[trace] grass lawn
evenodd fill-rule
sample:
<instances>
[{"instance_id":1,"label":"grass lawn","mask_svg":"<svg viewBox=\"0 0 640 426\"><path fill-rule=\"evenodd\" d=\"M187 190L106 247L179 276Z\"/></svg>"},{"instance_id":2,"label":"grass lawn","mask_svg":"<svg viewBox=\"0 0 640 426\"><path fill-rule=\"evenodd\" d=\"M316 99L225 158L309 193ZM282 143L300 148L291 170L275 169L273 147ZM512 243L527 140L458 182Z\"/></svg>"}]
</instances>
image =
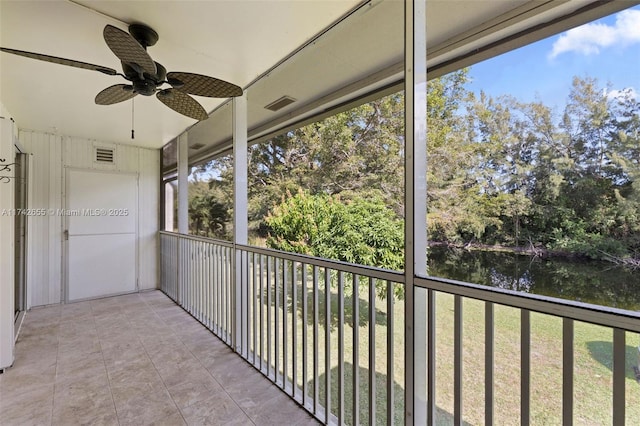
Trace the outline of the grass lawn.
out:
<instances>
[{"instance_id":1,"label":"grass lawn","mask_svg":"<svg viewBox=\"0 0 640 426\"><path fill-rule=\"evenodd\" d=\"M574 342L574 423L589 425L612 424L612 330L575 321ZM531 424L562 424L562 319L543 314L531 313ZM520 310L496 305L494 313L495 334L494 401L494 421L500 425L520 424ZM375 303L375 330L376 424L385 424L387 416L387 337L393 338L393 360L394 424L403 424L404 398L404 300L395 300L393 304L393 328L389 327L387 301L377 297ZM359 375L359 422L367 425L369 418L368 385L369 345L369 327L368 280L361 278L359 293L359 317L356 321L359 353L356 371L353 358L354 353L352 295L350 284L345 287L343 339L344 408L345 424L352 424L353 388L352 384L354 371ZM484 424L484 302L464 298L463 307L463 418L466 424ZM453 296L440 293L436 297L436 400L439 424L451 424L453 409L453 323ZM306 330L302 328L302 283L298 272L296 326L296 380L298 389L302 388L303 332L307 334L307 389L311 396L315 387L313 369L313 296L311 290L311 274L308 275L308 324ZM626 348L626 424L640 424L640 384L636 382L632 367L638 363L639 334L627 333ZM330 361L331 411L334 416L338 415L339 356L338 351L338 294L335 285L331 289L330 327ZM321 273L319 283L317 362L319 401L324 406L326 377L325 324L326 318L324 284ZM275 293L271 288L271 316L267 316L267 295L263 293L263 313L258 330L262 329L264 341L262 353L266 354L267 329L271 329L271 361L275 360ZM287 286L287 349L286 376L293 381L293 312L292 287L290 281ZM284 335L282 326L284 311L280 301L278 339L282 347ZM280 374L284 374L284 352L281 348L278 354ZM426 297L426 291L419 290L416 297ZM280 280L278 293L282 298L283 286ZM259 294L254 308L260 309ZM345 283L351 279L345 275Z\"/></svg>"}]
</instances>

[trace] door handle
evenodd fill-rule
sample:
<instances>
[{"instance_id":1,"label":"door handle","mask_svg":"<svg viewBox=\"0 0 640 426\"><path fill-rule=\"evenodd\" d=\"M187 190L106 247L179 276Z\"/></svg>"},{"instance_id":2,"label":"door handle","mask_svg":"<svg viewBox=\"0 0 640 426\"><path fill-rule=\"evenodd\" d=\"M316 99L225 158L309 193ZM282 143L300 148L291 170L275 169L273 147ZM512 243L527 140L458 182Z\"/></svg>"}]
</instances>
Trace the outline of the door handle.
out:
<instances>
[{"instance_id":1,"label":"door handle","mask_svg":"<svg viewBox=\"0 0 640 426\"><path fill-rule=\"evenodd\" d=\"M68 230L64 230L64 240L67 241L69 240L69 232Z\"/></svg>"}]
</instances>

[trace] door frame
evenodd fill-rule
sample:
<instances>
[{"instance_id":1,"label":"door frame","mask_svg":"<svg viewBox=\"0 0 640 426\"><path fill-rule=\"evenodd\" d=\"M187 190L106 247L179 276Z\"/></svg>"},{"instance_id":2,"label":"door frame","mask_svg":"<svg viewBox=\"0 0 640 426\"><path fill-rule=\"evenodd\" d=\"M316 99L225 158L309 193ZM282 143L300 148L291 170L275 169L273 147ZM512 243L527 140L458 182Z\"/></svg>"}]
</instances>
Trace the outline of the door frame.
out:
<instances>
[{"instance_id":1,"label":"door frame","mask_svg":"<svg viewBox=\"0 0 640 426\"><path fill-rule=\"evenodd\" d=\"M136 213L134 218L135 226L135 260L134 264L135 272L135 286L134 290L115 294L111 294L103 296L91 297L84 299L76 299L69 302L69 268L71 260L69 254L69 240L68 233L70 216L64 215L62 222L62 252L63 256L62 263L62 271L61 300L65 303L72 303L114 296L121 294L127 294L139 292L139 220L140 178L138 172L127 172L115 170L74 167L64 167L63 202L64 210L70 210L69 203L69 195L70 173L74 171L87 172L106 174L134 176L136 183L135 197Z\"/></svg>"},{"instance_id":2,"label":"door frame","mask_svg":"<svg viewBox=\"0 0 640 426\"><path fill-rule=\"evenodd\" d=\"M28 267L29 243L29 216L20 214L15 216L17 225L17 219L21 220L24 228L24 235L15 243L14 262L14 300L19 300L14 307L16 323L22 314L28 309L27 296ZM22 209L26 210L30 208L29 198L30 174L31 156L23 152L16 146L15 155L14 199L20 193L21 201L19 206L17 202L14 209ZM14 239L18 239L20 232L19 227L15 225L14 235ZM23 188L18 192L18 186Z\"/></svg>"}]
</instances>

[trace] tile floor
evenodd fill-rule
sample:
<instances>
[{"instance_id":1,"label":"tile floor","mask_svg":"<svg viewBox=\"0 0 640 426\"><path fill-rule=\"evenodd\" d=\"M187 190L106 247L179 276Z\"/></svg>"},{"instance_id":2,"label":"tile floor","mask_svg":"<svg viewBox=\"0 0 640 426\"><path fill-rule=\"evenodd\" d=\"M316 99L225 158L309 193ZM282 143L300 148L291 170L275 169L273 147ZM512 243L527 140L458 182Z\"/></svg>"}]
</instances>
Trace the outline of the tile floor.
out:
<instances>
[{"instance_id":1,"label":"tile floor","mask_svg":"<svg viewBox=\"0 0 640 426\"><path fill-rule=\"evenodd\" d=\"M105 425L314 425L319 423L160 291L153 291L90 301L34 309L26 315L16 347L16 363L0 377L0 422L1 426L94 424Z\"/></svg>"}]
</instances>

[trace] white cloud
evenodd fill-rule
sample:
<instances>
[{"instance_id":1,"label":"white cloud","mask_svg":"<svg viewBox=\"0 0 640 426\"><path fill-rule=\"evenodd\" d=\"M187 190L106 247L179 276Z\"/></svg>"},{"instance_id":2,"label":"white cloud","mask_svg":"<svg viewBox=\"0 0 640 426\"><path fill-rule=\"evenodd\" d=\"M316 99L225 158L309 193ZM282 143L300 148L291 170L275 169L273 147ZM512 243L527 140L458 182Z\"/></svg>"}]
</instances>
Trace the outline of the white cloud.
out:
<instances>
[{"instance_id":1,"label":"white cloud","mask_svg":"<svg viewBox=\"0 0 640 426\"><path fill-rule=\"evenodd\" d=\"M635 88L631 87L626 89L618 90L617 89L606 91L607 98L612 100L617 99L623 100L628 98L635 99L640 99L640 94Z\"/></svg>"},{"instance_id":2,"label":"white cloud","mask_svg":"<svg viewBox=\"0 0 640 426\"><path fill-rule=\"evenodd\" d=\"M613 46L624 46L636 43L640 43L640 10L626 10L617 14L615 22L612 26L600 23L590 23L570 30L562 34L554 43L551 51L549 55L551 59L563 53L573 51L585 55L598 54L602 48Z\"/></svg>"}]
</instances>

